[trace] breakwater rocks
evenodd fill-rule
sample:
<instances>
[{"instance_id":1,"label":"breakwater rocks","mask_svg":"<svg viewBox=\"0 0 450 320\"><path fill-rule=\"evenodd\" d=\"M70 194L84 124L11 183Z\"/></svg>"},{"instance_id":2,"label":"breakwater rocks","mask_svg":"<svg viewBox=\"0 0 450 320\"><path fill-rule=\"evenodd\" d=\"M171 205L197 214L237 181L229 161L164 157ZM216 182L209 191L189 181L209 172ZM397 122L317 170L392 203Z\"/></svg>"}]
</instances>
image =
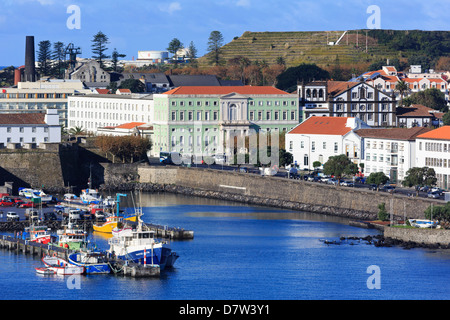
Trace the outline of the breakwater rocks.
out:
<instances>
[{"instance_id":1,"label":"breakwater rocks","mask_svg":"<svg viewBox=\"0 0 450 320\"><path fill-rule=\"evenodd\" d=\"M14 232L23 231L25 228L30 226L30 222L26 220L22 221L16 221L0 222L0 231L5 232ZM35 225L44 225L53 231L58 230L62 228L62 221L46 221L44 222L40 222ZM81 229L90 230L94 222L95 221L89 221L81 221L79 226Z\"/></svg>"},{"instance_id":2,"label":"breakwater rocks","mask_svg":"<svg viewBox=\"0 0 450 320\"><path fill-rule=\"evenodd\" d=\"M327 245L356 245L363 244L372 245L376 247L400 247L407 250L417 248L431 249L435 250L442 249L450 249L450 243L446 244L436 243L419 243L411 241L407 241L386 237L383 235L378 235L370 236L363 237L340 237L339 240L326 240L320 239L320 241Z\"/></svg>"},{"instance_id":3,"label":"breakwater rocks","mask_svg":"<svg viewBox=\"0 0 450 320\"><path fill-rule=\"evenodd\" d=\"M166 192L191 196L238 202L240 203L278 208L297 211L304 211L314 213L336 216L360 220L373 220L377 218L375 214L364 211L309 204L270 198L266 198L241 194L218 191L212 191L174 185L168 185L149 183L122 183L114 185L102 185L99 189L103 191L116 191L129 192L134 190L153 193Z\"/></svg>"}]
</instances>

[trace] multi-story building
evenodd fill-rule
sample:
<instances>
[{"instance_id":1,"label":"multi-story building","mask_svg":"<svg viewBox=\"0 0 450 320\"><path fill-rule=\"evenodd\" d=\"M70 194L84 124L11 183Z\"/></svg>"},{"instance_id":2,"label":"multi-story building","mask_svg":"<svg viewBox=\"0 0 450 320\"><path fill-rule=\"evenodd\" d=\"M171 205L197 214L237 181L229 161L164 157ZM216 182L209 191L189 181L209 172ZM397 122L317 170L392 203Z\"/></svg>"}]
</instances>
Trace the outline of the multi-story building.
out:
<instances>
[{"instance_id":1,"label":"multi-story building","mask_svg":"<svg viewBox=\"0 0 450 320\"><path fill-rule=\"evenodd\" d=\"M145 94L141 95L137 94L95 94L91 95L78 95L69 97L68 106L68 128L80 127L89 132L96 134L99 127L116 127L129 122L135 122L150 123L154 120L153 111L153 96Z\"/></svg>"},{"instance_id":2,"label":"multi-story building","mask_svg":"<svg viewBox=\"0 0 450 320\"><path fill-rule=\"evenodd\" d=\"M5 146L12 144L16 145L33 144L38 145L44 143L61 143L61 128L59 120L59 115L57 109L47 109L45 113L11 113L0 115L0 145Z\"/></svg>"},{"instance_id":3,"label":"multi-story building","mask_svg":"<svg viewBox=\"0 0 450 320\"><path fill-rule=\"evenodd\" d=\"M298 93L305 119L314 116L349 117L357 117L362 121L373 127L392 127L397 125L396 114L396 101L392 96L381 91L366 83L362 82L328 81L322 81L303 84L298 86Z\"/></svg>"},{"instance_id":4,"label":"multi-story building","mask_svg":"<svg viewBox=\"0 0 450 320\"><path fill-rule=\"evenodd\" d=\"M174 151L186 154L201 154L228 153L232 144L232 137L236 135L247 136L254 132L273 132L277 133L286 132L299 123L298 96L295 94L290 94L273 87L231 86L192 86L190 87L179 87L162 94L154 94L154 143L153 152L156 156L160 151Z\"/></svg>"},{"instance_id":5,"label":"multi-story building","mask_svg":"<svg viewBox=\"0 0 450 320\"><path fill-rule=\"evenodd\" d=\"M449 101L449 93L447 81L438 73L422 73L420 66L412 66L411 72L406 73L406 74L398 72L395 67L389 66L385 66L380 70L368 72L359 77L358 79L363 80L367 83L370 84L383 92L392 96L398 101L401 101L401 94L396 90L396 86L399 81L404 81L408 86L408 91L404 92L404 98L414 93L428 89L435 88L443 93L448 104Z\"/></svg>"},{"instance_id":6,"label":"multi-story building","mask_svg":"<svg viewBox=\"0 0 450 320\"><path fill-rule=\"evenodd\" d=\"M46 80L34 82L19 82L15 88L0 88L0 114L15 113L41 113L48 109L57 109L59 114L59 120L61 125L67 126L67 102L69 97L75 94L86 94L92 92L85 89L82 82L78 80Z\"/></svg>"},{"instance_id":7,"label":"multi-story building","mask_svg":"<svg viewBox=\"0 0 450 320\"><path fill-rule=\"evenodd\" d=\"M361 148L360 137L355 134L355 130L371 127L358 118L346 117L340 117L312 116L297 126L286 134L285 143L286 151L293 153L294 163L303 169L314 169L313 164L318 161L322 165L327 162L330 157L345 154L354 163L359 164L361 159Z\"/></svg>"},{"instance_id":8,"label":"multi-story building","mask_svg":"<svg viewBox=\"0 0 450 320\"><path fill-rule=\"evenodd\" d=\"M416 165L416 141L416 137L431 130L430 128L416 127L412 128L400 128L378 129L364 129L356 130L355 134L361 138L361 162L364 163L364 173L367 176L374 172L382 172L389 177L391 183L397 183L402 181L405 177L407 171Z\"/></svg>"},{"instance_id":9,"label":"multi-story building","mask_svg":"<svg viewBox=\"0 0 450 320\"><path fill-rule=\"evenodd\" d=\"M444 113L440 112L437 110L430 108L418 104L414 104L408 107L397 107L397 119L399 127L406 127L408 128L420 126L421 127L430 127L432 126L437 127L441 126Z\"/></svg>"},{"instance_id":10,"label":"multi-story building","mask_svg":"<svg viewBox=\"0 0 450 320\"><path fill-rule=\"evenodd\" d=\"M427 167L435 169L437 180L437 186L447 190L450 188L450 126L444 126L437 129L418 135L416 139L416 167Z\"/></svg>"}]
</instances>

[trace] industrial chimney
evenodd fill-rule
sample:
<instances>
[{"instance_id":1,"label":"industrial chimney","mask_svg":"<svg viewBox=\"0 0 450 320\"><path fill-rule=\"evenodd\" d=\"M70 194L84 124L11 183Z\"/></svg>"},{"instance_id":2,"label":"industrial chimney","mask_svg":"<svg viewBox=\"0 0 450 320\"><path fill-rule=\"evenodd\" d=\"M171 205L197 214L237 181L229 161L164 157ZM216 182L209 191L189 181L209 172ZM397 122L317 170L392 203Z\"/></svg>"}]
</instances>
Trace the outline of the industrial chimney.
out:
<instances>
[{"instance_id":1,"label":"industrial chimney","mask_svg":"<svg viewBox=\"0 0 450 320\"><path fill-rule=\"evenodd\" d=\"M34 82L36 81L35 60L34 36L27 36L26 39L25 65L24 80L26 82Z\"/></svg>"}]
</instances>

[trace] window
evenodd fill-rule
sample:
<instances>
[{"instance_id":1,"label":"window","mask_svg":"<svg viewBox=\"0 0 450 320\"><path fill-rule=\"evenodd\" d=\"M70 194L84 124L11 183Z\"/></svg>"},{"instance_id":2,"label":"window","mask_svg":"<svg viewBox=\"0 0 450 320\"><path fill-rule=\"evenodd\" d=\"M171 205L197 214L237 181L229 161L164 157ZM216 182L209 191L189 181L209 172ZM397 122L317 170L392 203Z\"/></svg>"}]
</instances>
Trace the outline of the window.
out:
<instances>
[{"instance_id":1,"label":"window","mask_svg":"<svg viewBox=\"0 0 450 320\"><path fill-rule=\"evenodd\" d=\"M266 120L271 120L271 113L272 112L268 111L266 113Z\"/></svg>"},{"instance_id":2,"label":"window","mask_svg":"<svg viewBox=\"0 0 450 320\"><path fill-rule=\"evenodd\" d=\"M338 144L336 141L334 144L334 153L337 153L338 151Z\"/></svg>"},{"instance_id":3,"label":"window","mask_svg":"<svg viewBox=\"0 0 450 320\"><path fill-rule=\"evenodd\" d=\"M314 140L311 144L311 151L314 152L315 152L315 144Z\"/></svg>"},{"instance_id":4,"label":"window","mask_svg":"<svg viewBox=\"0 0 450 320\"><path fill-rule=\"evenodd\" d=\"M325 151L326 147L326 142L323 142L323 148Z\"/></svg>"}]
</instances>

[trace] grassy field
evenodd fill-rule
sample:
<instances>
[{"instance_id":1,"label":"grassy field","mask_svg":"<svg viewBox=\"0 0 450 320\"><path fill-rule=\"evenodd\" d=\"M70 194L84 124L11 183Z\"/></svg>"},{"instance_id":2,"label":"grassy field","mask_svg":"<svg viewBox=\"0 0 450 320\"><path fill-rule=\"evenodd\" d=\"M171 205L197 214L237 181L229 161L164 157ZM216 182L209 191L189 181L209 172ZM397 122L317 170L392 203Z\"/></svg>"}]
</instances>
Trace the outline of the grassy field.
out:
<instances>
[{"instance_id":1,"label":"grassy field","mask_svg":"<svg viewBox=\"0 0 450 320\"><path fill-rule=\"evenodd\" d=\"M335 43L345 31L313 32L247 32L222 47L222 59L225 61L240 55L247 57L252 61L265 61L269 64L274 64L280 56L283 58L287 67L296 66L302 63L314 63L322 67L327 68L333 67L339 63L340 66L369 65L375 61L397 58L401 58L400 54L384 46L378 44L376 39L369 37L366 38L366 32L363 30L347 32L337 45L329 45L330 41ZM208 55L199 59L199 66L206 66L209 64Z\"/></svg>"}]
</instances>

